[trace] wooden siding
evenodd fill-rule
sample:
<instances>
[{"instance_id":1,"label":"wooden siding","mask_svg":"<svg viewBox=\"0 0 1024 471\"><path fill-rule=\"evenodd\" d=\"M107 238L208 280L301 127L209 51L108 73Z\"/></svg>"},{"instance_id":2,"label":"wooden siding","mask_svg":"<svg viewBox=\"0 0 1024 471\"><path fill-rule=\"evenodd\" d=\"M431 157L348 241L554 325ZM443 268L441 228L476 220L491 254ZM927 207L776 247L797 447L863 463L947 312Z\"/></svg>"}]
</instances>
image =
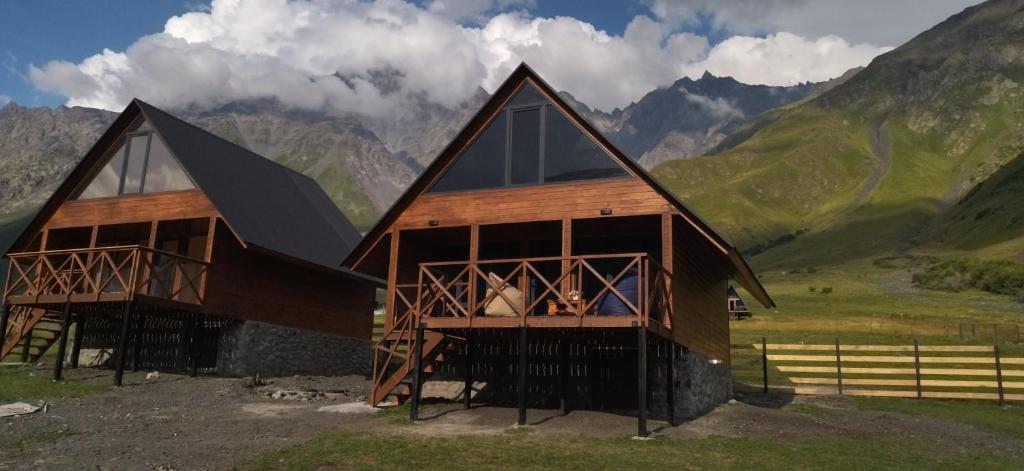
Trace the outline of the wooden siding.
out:
<instances>
[{"instance_id":1,"label":"wooden siding","mask_svg":"<svg viewBox=\"0 0 1024 471\"><path fill-rule=\"evenodd\" d=\"M244 250L230 232L220 223L215 233L213 256L207 282L204 311L211 314L275 324L370 340L372 331L372 321L375 288L367 284L355 281L312 268L290 263L272 256Z\"/></svg>"},{"instance_id":2,"label":"wooden siding","mask_svg":"<svg viewBox=\"0 0 1024 471\"><path fill-rule=\"evenodd\" d=\"M429 227L429 221L437 220L440 227L467 226L474 224L487 224L600 217L600 209L610 208L615 216L658 214L673 209L663 197L637 177L616 179L589 181L465 192L420 195L398 218L394 226L401 229Z\"/></svg>"},{"instance_id":3,"label":"wooden siding","mask_svg":"<svg viewBox=\"0 0 1024 471\"><path fill-rule=\"evenodd\" d=\"M144 194L85 200L70 200L63 203L45 223L43 227L47 229L74 227L81 227L161 220L186 219L218 216L217 210L200 190L187 190L162 193Z\"/></svg>"},{"instance_id":4,"label":"wooden siding","mask_svg":"<svg viewBox=\"0 0 1024 471\"><path fill-rule=\"evenodd\" d=\"M673 223L673 278L671 288L673 295L672 339L711 358L730 362L730 338L727 299L728 276L725 262L719 259L719 253L704 239L698 236L692 228L675 216Z\"/></svg>"}]
</instances>

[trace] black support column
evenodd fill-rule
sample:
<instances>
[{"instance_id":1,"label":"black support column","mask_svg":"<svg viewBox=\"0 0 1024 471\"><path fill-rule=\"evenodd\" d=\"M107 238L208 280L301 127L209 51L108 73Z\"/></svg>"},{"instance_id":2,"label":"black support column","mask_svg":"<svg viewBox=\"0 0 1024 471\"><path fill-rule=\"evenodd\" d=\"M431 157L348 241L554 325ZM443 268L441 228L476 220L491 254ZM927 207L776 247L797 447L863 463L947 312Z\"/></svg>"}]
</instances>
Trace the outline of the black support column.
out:
<instances>
[{"instance_id":1,"label":"black support column","mask_svg":"<svg viewBox=\"0 0 1024 471\"><path fill-rule=\"evenodd\" d=\"M131 369L134 373L140 369L141 365L142 340L145 321L145 316L141 313L134 316L134 331L132 345Z\"/></svg>"},{"instance_id":2,"label":"black support column","mask_svg":"<svg viewBox=\"0 0 1024 471\"><path fill-rule=\"evenodd\" d=\"M464 363L464 408L467 409L471 408L473 377L472 370L473 366L474 346L473 339L467 334L466 349Z\"/></svg>"},{"instance_id":3,"label":"black support column","mask_svg":"<svg viewBox=\"0 0 1024 471\"><path fill-rule=\"evenodd\" d=\"M71 368L79 368L80 355L84 332L84 320L81 314L75 316L74 326L75 324L75 335L73 339L71 358Z\"/></svg>"},{"instance_id":4,"label":"black support column","mask_svg":"<svg viewBox=\"0 0 1024 471\"><path fill-rule=\"evenodd\" d=\"M667 358L666 368L667 388L667 415L668 421L671 426L677 426L675 414L675 371L676 343L670 339L666 339L665 343L667 348L665 353Z\"/></svg>"},{"instance_id":5,"label":"black support column","mask_svg":"<svg viewBox=\"0 0 1024 471\"><path fill-rule=\"evenodd\" d=\"M422 359L423 355L424 327L421 322L416 329L416 338L412 360L414 365L413 372L411 397L410 416L410 420L414 421L418 420L418 411L421 394L421 387L423 363Z\"/></svg>"},{"instance_id":6,"label":"black support column","mask_svg":"<svg viewBox=\"0 0 1024 471\"><path fill-rule=\"evenodd\" d=\"M10 309L7 304L3 304L0 308L0 328L0 348L6 341L6 333L9 320L9 313Z\"/></svg>"},{"instance_id":7,"label":"black support column","mask_svg":"<svg viewBox=\"0 0 1024 471\"><path fill-rule=\"evenodd\" d=\"M558 367L560 383L560 411L563 416L569 414L569 381L570 379L569 352L571 344L565 339L563 333L563 338L559 343L558 347L559 363Z\"/></svg>"},{"instance_id":8,"label":"black support column","mask_svg":"<svg viewBox=\"0 0 1024 471\"><path fill-rule=\"evenodd\" d=\"M637 410L638 428L637 436L642 437L648 436L646 417L647 415L646 399L647 393L647 357L646 326L640 325L637 329L637 360L638 374L637 381L638 393L637 402L638 406Z\"/></svg>"},{"instance_id":9,"label":"black support column","mask_svg":"<svg viewBox=\"0 0 1024 471\"><path fill-rule=\"evenodd\" d=\"M191 318L191 322L189 342L190 372L190 377L197 378L199 365L200 348L202 331L200 327L200 322L199 318L200 314L194 313Z\"/></svg>"},{"instance_id":10,"label":"black support column","mask_svg":"<svg viewBox=\"0 0 1024 471\"><path fill-rule=\"evenodd\" d=\"M520 330L518 380L518 412L517 425L526 425L526 385L528 358L527 332L527 328L524 324Z\"/></svg>"},{"instance_id":11,"label":"black support column","mask_svg":"<svg viewBox=\"0 0 1024 471\"><path fill-rule=\"evenodd\" d=\"M55 360L53 378L58 381L62 379L63 366L69 332L71 325L71 303L67 302L64 306L62 317L62 323L58 346L57 357Z\"/></svg>"},{"instance_id":12,"label":"black support column","mask_svg":"<svg viewBox=\"0 0 1024 471\"><path fill-rule=\"evenodd\" d=\"M116 386L121 386L123 378L124 366L128 343L129 329L131 322L133 305L132 301L125 301L123 310L121 331L118 340L117 352L115 360L115 371L114 382Z\"/></svg>"}]
</instances>

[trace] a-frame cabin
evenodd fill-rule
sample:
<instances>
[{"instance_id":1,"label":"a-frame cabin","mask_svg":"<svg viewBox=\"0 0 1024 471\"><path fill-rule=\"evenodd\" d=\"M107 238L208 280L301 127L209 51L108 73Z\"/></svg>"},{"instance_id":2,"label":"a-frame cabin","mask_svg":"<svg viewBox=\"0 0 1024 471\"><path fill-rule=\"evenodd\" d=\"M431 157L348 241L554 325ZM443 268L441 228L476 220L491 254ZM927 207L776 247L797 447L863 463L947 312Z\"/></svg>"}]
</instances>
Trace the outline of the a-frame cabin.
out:
<instances>
[{"instance_id":1,"label":"a-frame cabin","mask_svg":"<svg viewBox=\"0 0 1024 471\"><path fill-rule=\"evenodd\" d=\"M1 358L13 353L26 362L37 358L56 341L59 358L64 359L70 324L76 325L71 363L76 367L81 346L113 350L118 385L127 360L134 367L167 367L192 370L217 368L217 340L242 320L326 333L364 345L361 363L369 364L374 292L383 281L338 267L361 237L314 180L189 124L139 100L133 100L63 182L7 252L10 261L3 296ZM56 361L55 376L60 378L63 361ZM276 346L261 346L264 353ZM298 352L277 355L306 355Z\"/></svg>"},{"instance_id":2,"label":"a-frame cabin","mask_svg":"<svg viewBox=\"0 0 1024 471\"><path fill-rule=\"evenodd\" d=\"M729 397L729 317L726 298L730 279L735 279L766 307L774 304L737 250L626 156L559 97L537 74L524 64L518 68L350 254L344 266L388 281L385 334L376 345L371 405L390 397L411 398L415 417L423 380L462 374L467 407L474 383L487 382L481 397L516 396L520 423L524 423L526 402L544 404L553 397L562 405L619 408L632 403L639 411L641 433L645 433L646 403L650 397L664 397L665 416L694 415ZM667 389L648 388L648 365Z\"/></svg>"}]
</instances>

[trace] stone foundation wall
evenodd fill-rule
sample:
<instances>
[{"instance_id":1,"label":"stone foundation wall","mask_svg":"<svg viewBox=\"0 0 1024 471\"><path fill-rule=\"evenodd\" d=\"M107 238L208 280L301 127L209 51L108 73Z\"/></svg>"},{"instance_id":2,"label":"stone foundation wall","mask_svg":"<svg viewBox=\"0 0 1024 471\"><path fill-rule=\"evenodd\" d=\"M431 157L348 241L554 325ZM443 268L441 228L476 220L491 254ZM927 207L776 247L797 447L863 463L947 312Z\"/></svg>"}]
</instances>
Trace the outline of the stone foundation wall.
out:
<instances>
[{"instance_id":1,"label":"stone foundation wall","mask_svg":"<svg viewBox=\"0 0 1024 471\"><path fill-rule=\"evenodd\" d=\"M733 395L733 387L730 367L725 363L714 364L708 357L691 349L677 348L674 360L675 369L673 378L675 395L673 403L676 419L689 419L698 417L709 412L719 405L729 400ZM663 419L668 417L668 389L667 360L662 356L656 365L648 365L649 385L648 409L652 417Z\"/></svg>"},{"instance_id":2,"label":"stone foundation wall","mask_svg":"<svg viewBox=\"0 0 1024 471\"><path fill-rule=\"evenodd\" d=\"M370 339L358 339L251 321L233 323L223 329L219 342L217 360L217 374L231 376L250 376L258 372L261 376L318 375L330 376L353 375L370 375L372 368L372 345Z\"/></svg>"}]
</instances>

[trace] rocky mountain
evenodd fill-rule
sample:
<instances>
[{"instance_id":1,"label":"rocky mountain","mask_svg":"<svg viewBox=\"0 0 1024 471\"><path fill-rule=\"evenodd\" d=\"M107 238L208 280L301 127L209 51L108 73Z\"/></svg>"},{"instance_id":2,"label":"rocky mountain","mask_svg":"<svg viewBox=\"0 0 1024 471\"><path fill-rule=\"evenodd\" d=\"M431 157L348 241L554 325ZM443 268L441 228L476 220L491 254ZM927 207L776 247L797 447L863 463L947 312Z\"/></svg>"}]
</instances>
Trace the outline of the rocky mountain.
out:
<instances>
[{"instance_id":1,"label":"rocky mountain","mask_svg":"<svg viewBox=\"0 0 1024 471\"><path fill-rule=\"evenodd\" d=\"M647 169L666 161L704 154L724 141L728 135L765 112L800 100L821 88L822 84L809 83L786 87L743 84L730 77L718 77L706 72L698 81L685 77L666 87L655 89L621 110L616 109L609 113L591 109L564 91L562 97L629 155Z\"/></svg>"},{"instance_id":2,"label":"rocky mountain","mask_svg":"<svg viewBox=\"0 0 1024 471\"><path fill-rule=\"evenodd\" d=\"M916 249L1024 259L1024 208L1020 182L1024 153L1024 0L993 0L963 11L875 60L862 71L817 96L773 112L771 118L750 129L716 155L662 163L654 174L741 245L754 246L756 252L773 249L756 259L763 266L833 263Z\"/></svg>"},{"instance_id":3,"label":"rocky mountain","mask_svg":"<svg viewBox=\"0 0 1024 471\"><path fill-rule=\"evenodd\" d=\"M394 155L417 173L427 166L486 101L490 95L479 87L471 97L453 109L448 108L418 96L410 98L406 105L392 114L382 118L364 119L366 126L373 131Z\"/></svg>"},{"instance_id":4,"label":"rocky mountain","mask_svg":"<svg viewBox=\"0 0 1024 471\"><path fill-rule=\"evenodd\" d=\"M77 161L76 157L84 154L116 116L114 112L85 108L26 108L11 102L0 108L0 214L8 213L24 207L41 204L64 176L70 171Z\"/></svg>"}]
</instances>

